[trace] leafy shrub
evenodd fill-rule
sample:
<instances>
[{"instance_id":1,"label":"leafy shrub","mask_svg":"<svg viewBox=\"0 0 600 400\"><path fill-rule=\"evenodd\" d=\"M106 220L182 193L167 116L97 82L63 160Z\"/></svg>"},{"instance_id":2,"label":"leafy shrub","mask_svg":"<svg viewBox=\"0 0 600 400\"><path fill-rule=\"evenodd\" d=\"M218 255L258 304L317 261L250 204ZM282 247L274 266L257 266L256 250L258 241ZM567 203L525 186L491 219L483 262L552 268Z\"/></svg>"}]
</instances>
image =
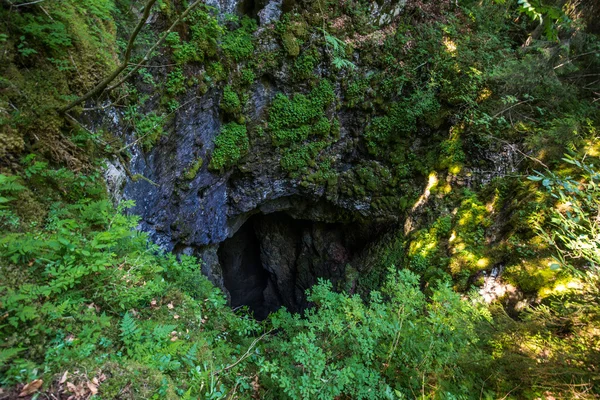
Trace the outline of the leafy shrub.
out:
<instances>
[{"instance_id":1,"label":"leafy shrub","mask_svg":"<svg viewBox=\"0 0 600 400\"><path fill-rule=\"evenodd\" d=\"M424 385L431 385L441 391L460 393L472 383L465 381L454 384L453 380L460 377L459 363L463 359L472 359L478 339L475 328L478 321L488 317L486 313L464 302L447 286L438 286L429 302L419 289L418 277L410 272L390 270L387 280L381 291L372 291L368 303L356 296L333 292L330 282L322 281L311 289L308 298L315 306L306 312L305 318L298 318L281 309L273 318L273 326L281 330L276 337L266 344L267 354L274 353L279 357L266 357L258 363L264 383L280 397L299 399L350 397L355 398L388 398L410 396Z\"/></svg>"}]
</instances>

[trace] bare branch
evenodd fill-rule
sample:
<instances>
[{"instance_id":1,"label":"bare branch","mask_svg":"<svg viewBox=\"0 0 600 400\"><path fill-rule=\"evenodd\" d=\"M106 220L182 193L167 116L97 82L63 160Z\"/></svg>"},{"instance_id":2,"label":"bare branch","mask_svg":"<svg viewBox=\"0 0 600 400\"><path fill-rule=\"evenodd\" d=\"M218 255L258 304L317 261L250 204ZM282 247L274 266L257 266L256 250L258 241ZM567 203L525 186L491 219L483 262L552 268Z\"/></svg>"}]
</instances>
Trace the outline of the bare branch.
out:
<instances>
[{"instance_id":1,"label":"bare branch","mask_svg":"<svg viewBox=\"0 0 600 400\"><path fill-rule=\"evenodd\" d=\"M107 86L126 68L129 62L134 44L137 37L149 16L151 9L157 0L148 0L144 8L142 16L129 39L126 50L123 62L108 76L104 79L90 91L72 102L65 107L61 109L61 112L65 112L100 93L104 91Z\"/></svg>"},{"instance_id":2,"label":"bare branch","mask_svg":"<svg viewBox=\"0 0 600 400\"><path fill-rule=\"evenodd\" d=\"M164 41L168 35L198 4L202 3L202 0L198 0L190 5L173 23L169 28L163 35L158 42L155 43L147 52L139 63L135 65L133 69L129 71L126 75L113 85L107 88L106 91L110 91L121 85L143 66L149 59L151 55Z\"/></svg>"}]
</instances>

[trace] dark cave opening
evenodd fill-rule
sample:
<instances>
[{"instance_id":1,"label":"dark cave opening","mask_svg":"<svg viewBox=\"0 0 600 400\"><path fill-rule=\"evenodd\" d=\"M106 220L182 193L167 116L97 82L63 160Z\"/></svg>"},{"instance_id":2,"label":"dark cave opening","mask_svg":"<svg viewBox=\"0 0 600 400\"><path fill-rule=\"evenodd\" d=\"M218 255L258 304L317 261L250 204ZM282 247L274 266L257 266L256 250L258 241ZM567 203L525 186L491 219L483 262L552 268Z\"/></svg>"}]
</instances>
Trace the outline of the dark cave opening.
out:
<instances>
[{"instance_id":1,"label":"dark cave opening","mask_svg":"<svg viewBox=\"0 0 600 400\"><path fill-rule=\"evenodd\" d=\"M321 278L330 280L335 284L344 282L346 268L380 229L355 223L329 223L293 218L282 211L268 214L255 214L242 225L233 236L221 243L218 250L218 255L224 279L224 285L229 293L232 308L247 306L253 313L255 318L262 320L282 306L293 312L301 312L309 306L305 292Z\"/></svg>"},{"instance_id":2,"label":"dark cave opening","mask_svg":"<svg viewBox=\"0 0 600 400\"><path fill-rule=\"evenodd\" d=\"M223 270L224 284L230 294L231 304L233 308L245 305L250 308L258 319L264 318L271 311L266 302L264 292L269 284L269 272L263 268L260 255L260 244L254 229L254 218L250 218L231 238L224 241L219 247L218 256Z\"/></svg>"},{"instance_id":3,"label":"dark cave opening","mask_svg":"<svg viewBox=\"0 0 600 400\"><path fill-rule=\"evenodd\" d=\"M266 5L267 1L263 0L242 0L238 5L238 9L241 14L247 16L251 18L257 19L259 13Z\"/></svg>"}]
</instances>

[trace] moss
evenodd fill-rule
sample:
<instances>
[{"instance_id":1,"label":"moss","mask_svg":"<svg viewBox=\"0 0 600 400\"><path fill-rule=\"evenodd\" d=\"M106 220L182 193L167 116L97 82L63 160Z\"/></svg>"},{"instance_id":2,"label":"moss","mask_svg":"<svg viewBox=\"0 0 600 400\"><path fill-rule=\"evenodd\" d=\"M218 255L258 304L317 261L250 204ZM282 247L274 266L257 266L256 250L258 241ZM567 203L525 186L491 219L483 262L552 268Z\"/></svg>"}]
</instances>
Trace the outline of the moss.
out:
<instances>
[{"instance_id":1,"label":"moss","mask_svg":"<svg viewBox=\"0 0 600 400\"><path fill-rule=\"evenodd\" d=\"M223 170L233 166L244 156L248 153L249 147L249 141L246 126L232 122L223 126L219 135L214 139L215 147L208 168L214 171Z\"/></svg>"},{"instance_id":2,"label":"moss","mask_svg":"<svg viewBox=\"0 0 600 400\"><path fill-rule=\"evenodd\" d=\"M220 62L212 62L207 68L207 73L208 75L204 78L208 78L212 80L213 82L217 83L217 82L225 80L227 78L227 74L223 66Z\"/></svg>"},{"instance_id":3,"label":"moss","mask_svg":"<svg viewBox=\"0 0 600 400\"><path fill-rule=\"evenodd\" d=\"M287 31L282 34L281 38L283 47L289 56L293 57L297 57L300 53L300 45L298 40L291 31Z\"/></svg>"},{"instance_id":4,"label":"moss","mask_svg":"<svg viewBox=\"0 0 600 400\"><path fill-rule=\"evenodd\" d=\"M198 157L194 163L188 168L184 175L185 179L189 180L193 180L202 166L204 161L201 157Z\"/></svg>"},{"instance_id":5,"label":"moss","mask_svg":"<svg viewBox=\"0 0 600 400\"><path fill-rule=\"evenodd\" d=\"M231 85L227 85L224 89L222 98L220 104L220 108L224 111L229 114L233 114L234 115L240 112L242 108L240 100L238 94L232 89Z\"/></svg>"},{"instance_id":6,"label":"moss","mask_svg":"<svg viewBox=\"0 0 600 400\"><path fill-rule=\"evenodd\" d=\"M186 80L181 67L176 68L168 74L166 84L165 82L165 87L167 94L174 95L181 94L185 92L187 87L186 84Z\"/></svg>"},{"instance_id":7,"label":"moss","mask_svg":"<svg viewBox=\"0 0 600 400\"><path fill-rule=\"evenodd\" d=\"M241 22L241 27L233 31L227 32L223 37L221 47L226 55L235 61L238 62L248 58L253 54L254 50L254 43L253 45L254 38L252 34L256 29L257 27L256 21L245 16L244 17Z\"/></svg>"},{"instance_id":8,"label":"moss","mask_svg":"<svg viewBox=\"0 0 600 400\"><path fill-rule=\"evenodd\" d=\"M299 173L303 172L308 168L317 166L315 159L319 152L328 146L328 143L323 141L319 141L301 145L295 145L287 149L285 149L281 158L281 165L284 170L290 173L293 177L297 177Z\"/></svg>"},{"instance_id":9,"label":"moss","mask_svg":"<svg viewBox=\"0 0 600 400\"><path fill-rule=\"evenodd\" d=\"M256 75L252 68L244 68L241 72L240 81L242 85L246 85L247 86L253 84L256 79Z\"/></svg>"},{"instance_id":10,"label":"moss","mask_svg":"<svg viewBox=\"0 0 600 400\"><path fill-rule=\"evenodd\" d=\"M297 57L292 68L292 75L295 81L302 81L310 79L315 77L314 71L319 61L319 54L316 49L312 49Z\"/></svg>"}]
</instances>

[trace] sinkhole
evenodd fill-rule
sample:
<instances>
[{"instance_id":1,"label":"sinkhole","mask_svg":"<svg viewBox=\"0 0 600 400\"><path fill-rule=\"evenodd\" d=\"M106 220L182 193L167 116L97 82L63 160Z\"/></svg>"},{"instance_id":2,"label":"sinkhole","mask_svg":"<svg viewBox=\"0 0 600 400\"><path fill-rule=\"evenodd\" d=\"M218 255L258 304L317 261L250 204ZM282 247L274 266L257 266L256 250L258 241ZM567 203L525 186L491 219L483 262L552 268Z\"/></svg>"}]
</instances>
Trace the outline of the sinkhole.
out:
<instances>
[{"instance_id":1,"label":"sinkhole","mask_svg":"<svg viewBox=\"0 0 600 400\"><path fill-rule=\"evenodd\" d=\"M300 312L309 306L305 291L317 282L318 278L330 279L335 284L344 280L346 266L359 255L365 246L378 230L377 228L356 223L328 223L293 218L284 212L275 212L270 214L256 214L250 217L237 231L234 235L220 244L218 251L219 262L223 273L224 285L229 293L232 308L247 306L257 319L264 319L271 313L283 306L294 312Z\"/></svg>"}]
</instances>

